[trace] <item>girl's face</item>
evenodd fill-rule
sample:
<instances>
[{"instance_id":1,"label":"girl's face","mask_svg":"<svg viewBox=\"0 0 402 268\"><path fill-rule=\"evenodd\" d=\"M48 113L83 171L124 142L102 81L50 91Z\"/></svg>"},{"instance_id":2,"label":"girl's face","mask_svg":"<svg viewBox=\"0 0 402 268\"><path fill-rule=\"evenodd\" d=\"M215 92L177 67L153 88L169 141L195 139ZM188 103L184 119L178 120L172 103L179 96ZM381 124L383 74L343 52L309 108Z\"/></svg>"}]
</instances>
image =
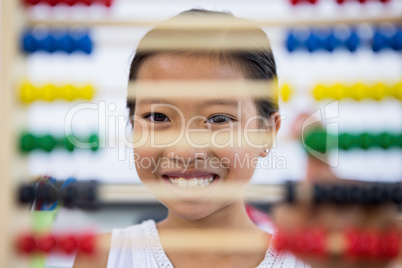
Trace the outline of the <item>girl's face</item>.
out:
<instances>
[{"instance_id":1,"label":"girl's face","mask_svg":"<svg viewBox=\"0 0 402 268\"><path fill-rule=\"evenodd\" d=\"M266 156L265 150L269 146L261 147L261 144L268 144L269 134L255 135L260 126L257 119L258 115L254 100L250 98L238 98L234 96L206 96L202 98L191 97L191 87L183 98L170 98L168 90L156 98L137 95L134 116L134 142L144 138L144 134L148 133L147 142L134 149L136 168L142 182L153 190L152 185L160 186L154 192L161 202L177 215L185 219L192 220L202 219L224 208L241 197L242 191L252 177L259 156ZM223 64L211 57L160 54L145 61L137 76L137 82L174 82L221 81L245 83L246 79L240 70ZM250 135L245 137L245 131L249 131ZM160 189L164 195L157 194ZM253 140L246 143L245 139Z\"/></svg>"}]
</instances>

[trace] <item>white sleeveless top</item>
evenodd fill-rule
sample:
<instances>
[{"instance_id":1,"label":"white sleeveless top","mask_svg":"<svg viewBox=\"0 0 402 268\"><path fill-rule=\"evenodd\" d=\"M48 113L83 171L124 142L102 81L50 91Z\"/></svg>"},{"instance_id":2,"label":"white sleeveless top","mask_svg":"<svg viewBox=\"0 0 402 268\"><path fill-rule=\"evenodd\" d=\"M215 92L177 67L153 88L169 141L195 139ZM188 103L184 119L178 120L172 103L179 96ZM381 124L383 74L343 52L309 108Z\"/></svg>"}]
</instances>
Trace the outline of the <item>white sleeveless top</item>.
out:
<instances>
[{"instance_id":1,"label":"white sleeveless top","mask_svg":"<svg viewBox=\"0 0 402 268\"><path fill-rule=\"evenodd\" d=\"M172 264L168 258L161 245L157 228L155 223L152 219L139 224L123 229L114 229L112 232L111 248L109 254L107 268L173 268ZM309 267L299 261L290 253L279 254L270 246L266 253L264 260L260 264L257 268L269 268L273 267L284 268L305 268Z\"/></svg>"}]
</instances>

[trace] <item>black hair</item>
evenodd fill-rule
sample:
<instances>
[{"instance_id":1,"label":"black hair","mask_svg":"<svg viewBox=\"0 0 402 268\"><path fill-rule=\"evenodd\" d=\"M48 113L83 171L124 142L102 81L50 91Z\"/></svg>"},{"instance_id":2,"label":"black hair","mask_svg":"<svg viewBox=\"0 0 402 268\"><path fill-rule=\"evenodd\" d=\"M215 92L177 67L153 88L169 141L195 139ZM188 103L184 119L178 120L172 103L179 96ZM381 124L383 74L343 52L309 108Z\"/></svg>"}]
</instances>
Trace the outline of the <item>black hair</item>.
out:
<instances>
[{"instance_id":1,"label":"black hair","mask_svg":"<svg viewBox=\"0 0 402 268\"><path fill-rule=\"evenodd\" d=\"M200 9L192 9L183 12L174 17L163 22L148 32L141 40L130 66L129 81L135 81L137 77L139 70L146 60L156 55L164 53L177 54L185 54L191 56L213 56L218 58L221 62L235 66L241 70L249 80L263 80L273 82L276 90L277 79L276 66L274 58L268 38L262 29L250 21L236 17L228 12L219 12ZM210 36L217 37L213 39L217 46L231 43L230 36L240 37L245 44L243 48L236 49L214 48L193 48L189 49L167 48L150 48L148 45L155 41L154 37L164 39L164 38L180 40L181 37L183 41L190 36ZM211 19L223 19L227 20L231 23L245 26L238 29L232 27L197 30L193 29L170 29L166 27L169 23L178 21L184 18L192 18L201 19L207 21ZM277 92L273 92L269 98L259 98L254 100L259 114L263 117L269 119L273 113L279 111ZM130 118L132 118L135 110L135 100L128 98L127 102Z\"/></svg>"}]
</instances>

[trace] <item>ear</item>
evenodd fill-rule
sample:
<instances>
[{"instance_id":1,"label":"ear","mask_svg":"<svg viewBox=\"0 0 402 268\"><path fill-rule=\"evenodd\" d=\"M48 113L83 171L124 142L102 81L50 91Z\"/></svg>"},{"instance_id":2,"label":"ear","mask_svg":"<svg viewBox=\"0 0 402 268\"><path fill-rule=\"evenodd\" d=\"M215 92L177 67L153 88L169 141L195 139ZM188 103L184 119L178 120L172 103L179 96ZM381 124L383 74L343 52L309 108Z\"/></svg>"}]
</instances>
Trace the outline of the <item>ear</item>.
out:
<instances>
[{"instance_id":1,"label":"ear","mask_svg":"<svg viewBox=\"0 0 402 268\"><path fill-rule=\"evenodd\" d=\"M279 130L281 126L281 117L279 113L280 112L276 112L271 115L271 116L269 120L268 119L269 124L266 124L263 126L266 131L264 138L264 144L268 144L266 148L262 148L260 154L261 157L266 157L274 144L275 144L277 133Z\"/></svg>"}]
</instances>

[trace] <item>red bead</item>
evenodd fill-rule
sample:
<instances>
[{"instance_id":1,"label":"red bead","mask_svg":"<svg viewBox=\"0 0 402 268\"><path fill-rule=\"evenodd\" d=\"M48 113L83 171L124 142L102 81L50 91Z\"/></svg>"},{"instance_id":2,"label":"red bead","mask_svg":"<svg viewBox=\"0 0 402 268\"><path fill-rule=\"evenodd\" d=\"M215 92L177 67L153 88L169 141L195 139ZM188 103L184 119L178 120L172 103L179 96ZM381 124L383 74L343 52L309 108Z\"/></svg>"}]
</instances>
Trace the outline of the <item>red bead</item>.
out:
<instances>
[{"instance_id":1,"label":"red bead","mask_svg":"<svg viewBox=\"0 0 402 268\"><path fill-rule=\"evenodd\" d=\"M290 2L292 5L296 5L299 4L300 1L298 0L290 0Z\"/></svg>"},{"instance_id":2,"label":"red bead","mask_svg":"<svg viewBox=\"0 0 402 268\"><path fill-rule=\"evenodd\" d=\"M84 234L86 235L82 235L77 239L78 241L78 248L84 252L88 254L93 254L95 250L95 236L92 234Z\"/></svg>"},{"instance_id":3,"label":"red bead","mask_svg":"<svg viewBox=\"0 0 402 268\"><path fill-rule=\"evenodd\" d=\"M45 2L51 6L55 6L60 3L60 0L45 0Z\"/></svg>"},{"instance_id":4,"label":"red bead","mask_svg":"<svg viewBox=\"0 0 402 268\"><path fill-rule=\"evenodd\" d=\"M78 2L78 0L63 0L63 2L69 6L73 6L77 4Z\"/></svg>"},{"instance_id":5,"label":"red bead","mask_svg":"<svg viewBox=\"0 0 402 268\"><path fill-rule=\"evenodd\" d=\"M21 235L18 239L17 243L17 247L20 252L27 253L31 253L36 250L36 243L35 238L31 235Z\"/></svg>"},{"instance_id":6,"label":"red bead","mask_svg":"<svg viewBox=\"0 0 402 268\"><path fill-rule=\"evenodd\" d=\"M285 251L289 249L288 238L285 232L281 230L278 230L274 237L274 246L278 252L280 252Z\"/></svg>"},{"instance_id":7,"label":"red bead","mask_svg":"<svg viewBox=\"0 0 402 268\"><path fill-rule=\"evenodd\" d=\"M368 239L369 257L377 258L380 257L381 253L381 237L379 233L374 231L367 234Z\"/></svg>"},{"instance_id":8,"label":"red bead","mask_svg":"<svg viewBox=\"0 0 402 268\"><path fill-rule=\"evenodd\" d=\"M77 3L80 2L78 3L83 3L85 5L89 6L93 4L93 0L78 0Z\"/></svg>"},{"instance_id":9,"label":"red bead","mask_svg":"<svg viewBox=\"0 0 402 268\"><path fill-rule=\"evenodd\" d=\"M111 7L113 3L113 0L103 0L104 5L107 7Z\"/></svg>"},{"instance_id":10,"label":"red bead","mask_svg":"<svg viewBox=\"0 0 402 268\"><path fill-rule=\"evenodd\" d=\"M400 236L401 236L399 232L394 230L392 230L383 235L381 239L381 250L382 252L381 257L388 258L393 258L399 255L401 245L400 244Z\"/></svg>"},{"instance_id":11,"label":"red bead","mask_svg":"<svg viewBox=\"0 0 402 268\"><path fill-rule=\"evenodd\" d=\"M312 4L314 4L318 3L319 0L310 0L308 1Z\"/></svg>"},{"instance_id":12,"label":"red bead","mask_svg":"<svg viewBox=\"0 0 402 268\"><path fill-rule=\"evenodd\" d=\"M25 2L24 0L25 4L30 5L38 5L39 4L41 0L25 0Z\"/></svg>"},{"instance_id":13,"label":"red bead","mask_svg":"<svg viewBox=\"0 0 402 268\"><path fill-rule=\"evenodd\" d=\"M66 236L61 236L57 241L58 246L60 250L64 253L68 254L72 254L74 252L78 249L77 241L75 237L71 235L64 235Z\"/></svg>"},{"instance_id":14,"label":"red bead","mask_svg":"<svg viewBox=\"0 0 402 268\"><path fill-rule=\"evenodd\" d=\"M335 1L339 4L344 4L345 2L345 0L337 0Z\"/></svg>"},{"instance_id":15,"label":"red bead","mask_svg":"<svg viewBox=\"0 0 402 268\"><path fill-rule=\"evenodd\" d=\"M37 246L39 250L46 253L50 253L51 251L55 249L56 245L56 240L54 236L49 234L41 237L38 237L36 240Z\"/></svg>"}]
</instances>

